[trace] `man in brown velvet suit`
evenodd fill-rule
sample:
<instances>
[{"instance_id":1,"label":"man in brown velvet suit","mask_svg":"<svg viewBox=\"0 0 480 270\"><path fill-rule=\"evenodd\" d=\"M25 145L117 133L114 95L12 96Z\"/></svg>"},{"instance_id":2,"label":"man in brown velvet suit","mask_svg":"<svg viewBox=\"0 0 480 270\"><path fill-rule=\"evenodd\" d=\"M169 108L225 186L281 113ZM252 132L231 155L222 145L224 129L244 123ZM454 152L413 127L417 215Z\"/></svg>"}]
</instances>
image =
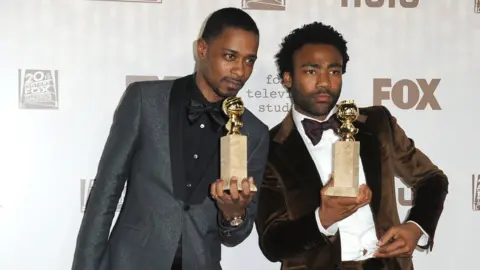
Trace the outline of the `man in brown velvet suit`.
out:
<instances>
[{"instance_id":1,"label":"man in brown velvet suit","mask_svg":"<svg viewBox=\"0 0 480 270\"><path fill-rule=\"evenodd\" d=\"M413 270L412 254L417 246L432 250L434 235L448 189L448 177L418 149L386 108L381 106L360 108L360 117L354 124L359 130L355 140L360 141L360 191L356 198L324 196L325 189L333 183L332 168L332 145L339 138L335 131L339 124L335 114L335 107L341 92L342 78L349 60L346 43L342 36L331 27L316 22L295 30L284 39L276 59L284 86L291 92L294 106L284 120L270 131L271 139L269 161L260 193L256 225L262 252L272 262L282 262L282 270L292 269L325 270L342 269ZM400 222L397 210L394 176L400 177L414 192L414 204L405 222Z\"/></svg>"}]
</instances>

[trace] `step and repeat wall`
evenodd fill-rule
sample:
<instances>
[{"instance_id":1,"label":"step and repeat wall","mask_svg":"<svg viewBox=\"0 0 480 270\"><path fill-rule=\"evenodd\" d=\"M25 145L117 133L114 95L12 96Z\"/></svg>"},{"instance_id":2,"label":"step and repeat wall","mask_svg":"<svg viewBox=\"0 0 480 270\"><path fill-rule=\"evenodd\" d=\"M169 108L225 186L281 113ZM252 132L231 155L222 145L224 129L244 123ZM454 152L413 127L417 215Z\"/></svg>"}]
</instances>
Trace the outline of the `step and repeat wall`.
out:
<instances>
[{"instance_id":1,"label":"step and repeat wall","mask_svg":"<svg viewBox=\"0 0 480 270\"><path fill-rule=\"evenodd\" d=\"M384 105L398 118L399 123L422 150L449 175L450 184L444 212L439 223L433 251L429 253L415 251L414 258L416 269L477 269L480 238L480 146L478 142L480 110L480 1L470 0L170 0L119 1L74 0L0 0L0 127L0 270L70 270L77 234L85 204L117 104L128 83L139 80L169 79L189 74L194 70L193 44L205 19L214 10L228 6L243 8L257 21L261 34L259 58L251 77L241 94L248 108L271 127L282 120L291 107L290 99L279 80L273 58L283 37L296 27L317 20L333 25L348 41L351 62L345 75L342 99L354 99L359 106ZM253 269L262 270L279 269L280 264L267 261L259 250L257 234L254 230L250 237L236 248L223 247L222 264L227 270ZM397 180L397 197L401 219L406 216L412 201L410 190Z\"/></svg>"}]
</instances>

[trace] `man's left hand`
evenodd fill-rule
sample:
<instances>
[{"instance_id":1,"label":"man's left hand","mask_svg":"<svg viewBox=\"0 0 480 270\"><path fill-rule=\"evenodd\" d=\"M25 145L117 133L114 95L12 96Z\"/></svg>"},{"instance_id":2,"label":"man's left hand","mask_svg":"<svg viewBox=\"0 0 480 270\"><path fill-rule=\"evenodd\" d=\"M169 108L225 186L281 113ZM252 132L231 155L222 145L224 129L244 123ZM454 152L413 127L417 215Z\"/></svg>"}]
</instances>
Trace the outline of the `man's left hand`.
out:
<instances>
[{"instance_id":1,"label":"man's left hand","mask_svg":"<svg viewBox=\"0 0 480 270\"><path fill-rule=\"evenodd\" d=\"M224 189L225 182L220 179L213 183L210 188L211 197L216 200L219 208L223 215L226 220L231 220L236 217L241 217L245 216L247 206L249 205L255 193L255 192L250 190L257 190L252 177L245 179L240 183L243 191L239 191L238 186L238 182L236 177L232 177L230 181L230 189L228 195Z\"/></svg>"},{"instance_id":2,"label":"man's left hand","mask_svg":"<svg viewBox=\"0 0 480 270\"><path fill-rule=\"evenodd\" d=\"M423 233L421 229L414 223L408 223L390 228L383 236L380 240L378 244L379 248L377 250L374 255L376 258L397 257L411 257L416 247L419 240Z\"/></svg>"}]
</instances>

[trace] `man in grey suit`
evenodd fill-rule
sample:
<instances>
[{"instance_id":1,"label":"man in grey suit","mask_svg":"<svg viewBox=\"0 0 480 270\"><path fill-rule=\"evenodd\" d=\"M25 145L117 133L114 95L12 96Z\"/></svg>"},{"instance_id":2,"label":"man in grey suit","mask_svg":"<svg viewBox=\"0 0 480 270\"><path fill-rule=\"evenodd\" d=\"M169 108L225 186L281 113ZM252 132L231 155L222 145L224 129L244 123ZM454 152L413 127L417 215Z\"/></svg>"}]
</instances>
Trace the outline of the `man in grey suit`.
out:
<instances>
[{"instance_id":1,"label":"man in grey suit","mask_svg":"<svg viewBox=\"0 0 480 270\"><path fill-rule=\"evenodd\" d=\"M135 82L128 86L115 114L112 126L99 165L97 175L88 200L78 236L72 270L165 270L174 269L197 270L221 270L221 244L231 247L238 245L250 235L257 210L256 199L258 194L249 191L254 185L253 180L261 179L266 165L269 141L268 128L247 109L242 117L244 124L242 131L248 138L248 167L249 179L232 179L230 193L223 192L223 180L219 180L219 139L225 134L224 125L226 121L224 114L220 111L222 102L226 97L235 96L250 76L256 59L259 41L259 31L253 19L243 11L233 8L226 8L214 12L206 23L203 34L197 43L198 67L194 74L172 81ZM115 210L126 180L127 186L125 199L117 221L110 235L109 233ZM238 185L242 185L244 192L238 192Z\"/></svg>"}]
</instances>

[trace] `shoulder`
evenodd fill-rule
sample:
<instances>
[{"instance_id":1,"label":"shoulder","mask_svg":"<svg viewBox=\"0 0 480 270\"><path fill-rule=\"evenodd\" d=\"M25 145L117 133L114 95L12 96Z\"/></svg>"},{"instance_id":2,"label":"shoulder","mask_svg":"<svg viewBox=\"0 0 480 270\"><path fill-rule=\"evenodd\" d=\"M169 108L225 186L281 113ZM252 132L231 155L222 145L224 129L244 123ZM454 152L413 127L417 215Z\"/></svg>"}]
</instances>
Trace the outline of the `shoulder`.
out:
<instances>
[{"instance_id":1,"label":"shoulder","mask_svg":"<svg viewBox=\"0 0 480 270\"><path fill-rule=\"evenodd\" d=\"M138 91L142 93L143 94L150 94L155 93L161 91L169 91L171 88L174 82L173 80L155 80L153 81L139 81L131 83L127 88L127 91Z\"/></svg>"},{"instance_id":2,"label":"shoulder","mask_svg":"<svg viewBox=\"0 0 480 270\"><path fill-rule=\"evenodd\" d=\"M382 106L372 106L368 107L364 107L358 109L360 114L358 121L364 124L364 125L370 132L375 133L379 133L388 132L392 131L396 123L396 119L386 107Z\"/></svg>"},{"instance_id":3,"label":"shoulder","mask_svg":"<svg viewBox=\"0 0 480 270\"><path fill-rule=\"evenodd\" d=\"M159 93L164 94L168 94L175 84L183 84L190 79L192 75L189 75L182 77L174 79L174 78L166 80L157 80L141 81L137 81L130 84L127 88L127 90L132 89L135 91L141 91L141 93L146 95L159 94Z\"/></svg>"},{"instance_id":4,"label":"shoulder","mask_svg":"<svg viewBox=\"0 0 480 270\"><path fill-rule=\"evenodd\" d=\"M386 107L382 106L369 106L367 107L359 107L359 111L361 115L369 116L373 117L375 116L384 115L387 110L388 112L388 109Z\"/></svg>"},{"instance_id":5,"label":"shoulder","mask_svg":"<svg viewBox=\"0 0 480 270\"><path fill-rule=\"evenodd\" d=\"M359 110L359 115L360 113L359 119L360 121L364 122L373 123L371 122L381 123L385 121L389 121L392 116L390 112L386 107L382 106L370 106L368 107L360 107Z\"/></svg>"},{"instance_id":6,"label":"shoulder","mask_svg":"<svg viewBox=\"0 0 480 270\"><path fill-rule=\"evenodd\" d=\"M171 88L172 82L166 81L157 80L155 81L139 81L131 83L127 88L125 92L125 96L141 96L143 100L147 100L164 96L168 96Z\"/></svg>"},{"instance_id":7,"label":"shoulder","mask_svg":"<svg viewBox=\"0 0 480 270\"><path fill-rule=\"evenodd\" d=\"M243 118L244 126L249 135L254 137L260 140L263 136L268 136L268 126L256 116L249 110L245 107L245 111L242 118Z\"/></svg>"},{"instance_id":8,"label":"shoulder","mask_svg":"<svg viewBox=\"0 0 480 270\"><path fill-rule=\"evenodd\" d=\"M281 126L282 126L282 122L279 123L275 126L269 130L269 136L272 141L273 139L280 130Z\"/></svg>"}]
</instances>

